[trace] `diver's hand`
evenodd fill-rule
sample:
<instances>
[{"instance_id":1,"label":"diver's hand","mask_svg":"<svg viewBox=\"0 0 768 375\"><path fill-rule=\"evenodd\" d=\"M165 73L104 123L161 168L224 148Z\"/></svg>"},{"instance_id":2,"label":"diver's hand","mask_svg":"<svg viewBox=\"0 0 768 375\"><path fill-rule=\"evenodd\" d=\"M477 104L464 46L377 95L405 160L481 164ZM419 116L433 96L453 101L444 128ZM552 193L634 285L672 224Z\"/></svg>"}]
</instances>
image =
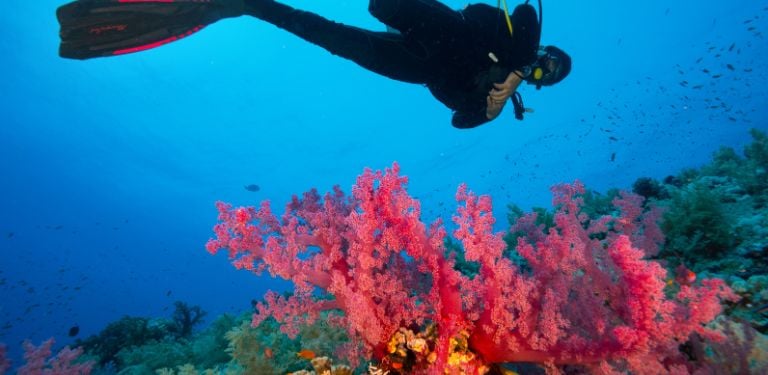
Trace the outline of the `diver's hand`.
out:
<instances>
[{"instance_id":1,"label":"diver's hand","mask_svg":"<svg viewBox=\"0 0 768 375\"><path fill-rule=\"evenodd\" d=\"M500 83L494 83L492 88L487 98L486 116L491 120L497 117L500 113L507 101L514 93L522 82L522 73L518 71L519 72L510 72L504 82Z\"/></svg>"},{"instance_id":2,"label":"diver's hand","mask_svg":"<svg viewBox=\"0 0 768 375\"><path fill-rule=\"evenodd\" d=\"M522 81L522 73L518 71L509 73L507 77L504 82L500 83L493 83L494 88L490 91L490 95L492 99L499 101L507 100L517 89Z\"/></svg>"},{"instance_id":3,"label":"diver's hand","mask_svg":"<svg viewBox=\"0 0 768 375\"><path fill-rule=\"evenodd\" d=\"M506 103L506 100L500 100L493 99L491 95L487 96L486 117L490 120L496 119L501 112Z\"/></svg>"}]
</instances>

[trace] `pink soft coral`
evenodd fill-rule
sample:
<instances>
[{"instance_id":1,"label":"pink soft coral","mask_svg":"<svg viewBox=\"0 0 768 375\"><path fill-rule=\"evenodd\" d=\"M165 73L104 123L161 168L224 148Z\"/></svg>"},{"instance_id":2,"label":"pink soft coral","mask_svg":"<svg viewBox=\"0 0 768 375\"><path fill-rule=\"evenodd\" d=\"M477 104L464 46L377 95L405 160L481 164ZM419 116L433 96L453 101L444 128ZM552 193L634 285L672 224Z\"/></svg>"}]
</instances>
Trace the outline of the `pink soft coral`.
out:
<instances>
[{"instance_id":1,"label":"pink soft coral","mask_svg":"<svg viewBox=\"0 0 768 375\"><path fill-rule=\"evenodd\" d=\"M53 358L51 349L54 343L54 339L52 338L42 343L40 346L35 346L29 341L24 341L24 357L26 364L18 368L17 375L86 375L90 374L94 362L77 362L82 352L82 348L72 349L67 346L61 349ZM10 368L11 364L7 357L6 346L0 343L0 375L4 374Z\"/></svg>"},{"instance_id":2,"label":"pink soft coral","mask_svg":"<svg viewBox=\"0 0 768 375\"><path fill-rule=\"evenodd\" d=\"M677 372L686 370L676 347L694 332L717 336L703 326L720 312L719 299L734 297L721 280L709 280L696 287L684 287L674 299L664 295L666 271L657 263L643 259L647 251L655 252L661 237L655 222L657 211L643 212L638 198L625 194L616 203L622 213L591 220L580 212L582 184L562 185L555 188L555 226L544 232L525 217L528 234L519 239L517 250L527 262L522 268L503 255L505 246L501 233L494 232L490 196L476 196L460 185L456 198L461 204L454 219L458 227L453 234L462 243L467 261L480 263L479 273L472 278L457 271L444 246L446 232L439 219L428 228L420 219L420 204L405 191L406 178L399 175L398 164L383 172L364 171L347 198L338 187L323 199L313 190L291 200L280 220L272 214L267 201L258 208L235 208L218 202L220 224L214 228L217 237L206 244L211 254L226 248L236 267L260 273L264 270L295 283L295 295L286 298L270 293L254 314L254 324L271 315L283 322L286 333L295 334L298 323L315 320L321 310L337 309L344 313L337 319L361 345L364 354L381 359L386 353L388 339L401 327L411 328L436 323L437 334L430 372L440 373L451 366L451 339L468 336L470 349L479 356L475 363L464 362L464 366L513 361L546 363L550 366L581 363L597 371L628 367L639 373ZM333 299L313 299L315 287L326 291Z\"/></svg>"}]
</instances>

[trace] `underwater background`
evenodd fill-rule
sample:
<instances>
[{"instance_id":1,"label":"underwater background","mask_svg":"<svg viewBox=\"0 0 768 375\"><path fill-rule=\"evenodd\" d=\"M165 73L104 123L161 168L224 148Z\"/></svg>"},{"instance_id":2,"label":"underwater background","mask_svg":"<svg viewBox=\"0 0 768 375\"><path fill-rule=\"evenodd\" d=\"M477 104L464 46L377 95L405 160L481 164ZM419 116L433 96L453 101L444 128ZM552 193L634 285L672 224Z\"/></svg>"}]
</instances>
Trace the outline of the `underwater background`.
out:
<instances>
[{"instance_id":1,"label":"underwater background","mask_svg":"<svg viewBox=\"0 0 768 375\"><path fill-rule=\"evenodd\" d=\"M59 58L55 10L63 1L8 1L0 15L0 176L0 342L7 343L10 359L20 365L23 340L39 343L54 336L57 348L98 333L108 324L125 316L170 317L176 300L204 309L208 324L222 313L241 314L268 290L288 290L288 282L233 269L225 255L211 256L204 248L217 221L216 200L250 206L269 199L278 214L290 197L315 187L323 193L338 185L347 192L364 168L383 169L396 161L409 180L409 193L421 201L425 223L440 217L447 223L456 206L454 194L462 181L477 193L493 196L498 230L506 229L506 204L513 203L524 209L551 207L549 186L578 179L593 190L629 189L640 176L659 180L709 163L722 145L740 152L755 140L749 130L768 131L768 2L762 1L545 1L542 43L560 46L574 58L572 74L560 84L538 91L529 86L520 89L526 105L536 110L519 123L509 108L495 121L469 131L451 128L449 111L423 87L382 78L264 22L246 17L221 21L188 38L156 49L114 58L77 61ZM343 23L383 31L363 1L291 1L285 3ZM464 1L446 1L454 9L466 5Z\"/></svg>"}]
</instances>

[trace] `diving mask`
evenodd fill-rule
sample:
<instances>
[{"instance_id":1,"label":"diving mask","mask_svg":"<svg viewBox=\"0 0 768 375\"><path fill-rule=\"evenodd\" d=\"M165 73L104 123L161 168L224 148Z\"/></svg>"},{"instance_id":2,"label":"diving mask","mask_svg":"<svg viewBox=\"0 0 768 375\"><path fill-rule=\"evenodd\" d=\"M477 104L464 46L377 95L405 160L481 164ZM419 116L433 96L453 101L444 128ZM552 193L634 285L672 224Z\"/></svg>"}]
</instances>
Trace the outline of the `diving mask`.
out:
<instances>
[{"instance_id":1,"label":"diving mask","mask_svg":"<svg viewBox=\"0 0 768 375\"><path fill-rule=\"evenodd\" d=\"M537 59L535 63L525 69L525 75L526 79L530 84L534 84L538 90L543 86L549 86L559 82L565 78L570 73L571 67L571 58L565 52L554 46L546 46L539 49L537 53Z\"/></svg>"}]
</instances>

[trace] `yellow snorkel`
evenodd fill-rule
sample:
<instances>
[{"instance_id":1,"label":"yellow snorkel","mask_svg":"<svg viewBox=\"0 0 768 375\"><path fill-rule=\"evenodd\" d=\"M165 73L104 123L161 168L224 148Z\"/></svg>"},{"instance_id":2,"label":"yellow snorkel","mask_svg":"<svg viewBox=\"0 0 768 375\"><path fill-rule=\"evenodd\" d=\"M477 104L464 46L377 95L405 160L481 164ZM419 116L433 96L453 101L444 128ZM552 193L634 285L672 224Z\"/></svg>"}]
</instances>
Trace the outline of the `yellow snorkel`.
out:
<instances>
[{"instance_id":1,"label":"yellow snorkel","mask_svg":"<svg viewBox=\"0 0 768 375\"><path fill-rule=\"evenodd\" d=\"M511 37L514 33L512 23L510 18L507 4L506 0L498 0L497 5L498 9L499 7L500 9L503 4L503 8L507 26Z\"/></svg>"},{"instance_id":2,"label":"yellow snorkel","mask_svg":"<svg viewBox=\"0 0 768 375\"><path fill-rule=\"evenodd\" d=\"M503 8L506 24L511 37L514 36L514 31L512 22L509 13L507 2L506 0L497 0L497 7L501 10L503 6ZM538 0L539 10L538 8L539 16L539 38L540 36L543 18L542 9L542 4L541 0ZM531 0L526 0L525 3L526 5Z\"/></svg>"}]
</instances>

